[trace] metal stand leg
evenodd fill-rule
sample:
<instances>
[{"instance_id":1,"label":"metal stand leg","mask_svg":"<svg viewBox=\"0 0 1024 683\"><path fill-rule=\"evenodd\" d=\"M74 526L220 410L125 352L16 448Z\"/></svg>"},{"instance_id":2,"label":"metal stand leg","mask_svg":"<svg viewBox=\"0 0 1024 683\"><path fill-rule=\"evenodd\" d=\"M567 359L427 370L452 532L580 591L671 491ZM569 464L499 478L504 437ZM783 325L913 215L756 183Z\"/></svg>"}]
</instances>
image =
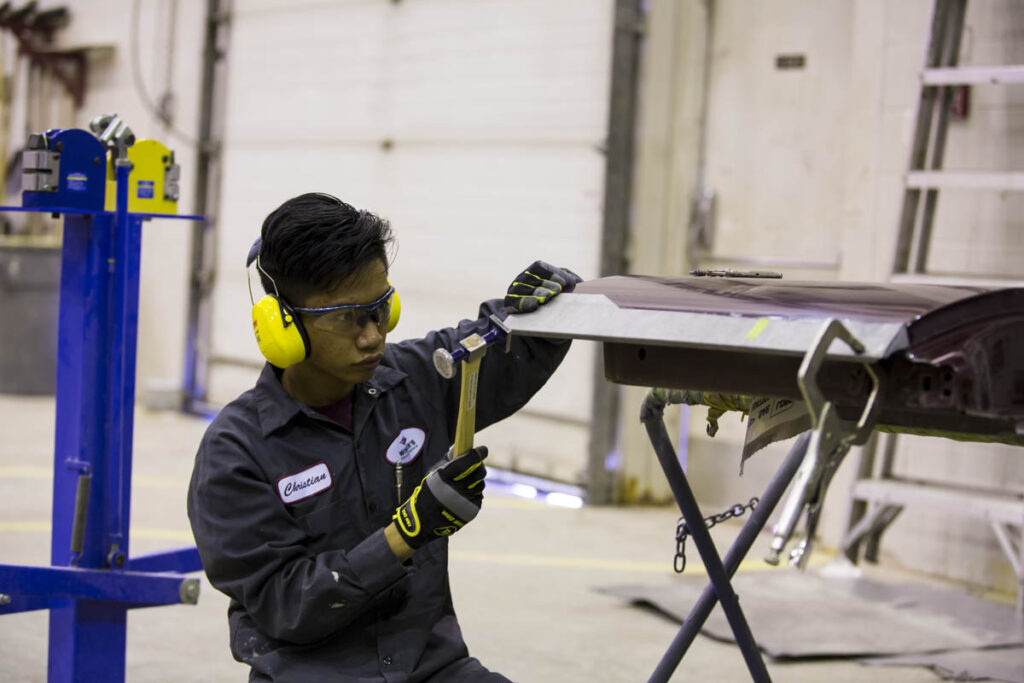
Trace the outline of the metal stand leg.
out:
<instances>
[{"instance_id":1,"label":"metal stand leg","mask_svg":"<svg viewBox=\"0 0 1024 683\"><path fill-rule=\"evenodd\" d=\"M879 479L888 479L892 478L897 440L897 434L887 434L885 441L885 447L880 468L878 474ZM863 542L863 556L865 560L874 563L879 562L881 538L886 526L873 529Z\"/></svg>"},{"instance_id":2,"label":"metal stand leg","mask_svg":"<svg viewBox=\"0 0 1024 683\"><path fill-rule=\"evenodd\" d=\"M810 437L809 432L800 435L788 454L786 459L769 484L755 509L727 553L724 562L725 571L731 579L763 528L798 470L806 452ZM717 594L713 585L708 585L692 609L652 675L648 681L667 681L676 668L709 616L717 601Z\"/></svg>"},{"instance_id":3,"label":"metal stand leg","mask_svg":"<svg viewBox=\"0 0 1024 683\"><path fill-rule=\"evenodd\" d=\"M65 219L61 305L51 555L52 566L121 570L127 552L128 498L124 493L130 479L130 453L131 415L126 406L133 397L134 380L127 388L119 370L122 362L134 363L135 310L125 310L120 299L135 300L138 283L138 224L124 234L126 226L109 214L88 217L68 215ZM107 681L124 681L124 645L126 637L126 605L73 599L50 611L49 679L50 683L82 681L89 675L101 675ZM86 497L87 505L75 505L77 485L83 476L89 478L93 494ZM75 528L79 528L79 548L71 548ZM124 344L123 333L131 332L130 344Z\"/></svg>"},{"instance_id":4,"label":"metal stand leg","mask_svg":"<svg viewBox=\"0 0 1024 683\"><path fill-rule=\"evenodd\" d=\"M1018 586L1016 609L1018 617L1024 619L1024 529L1022 529L1018 539L1012 538L1010 525L996 520L990 520L990 524L1002 549L1006 555L1017 580Z\"/></svg>"},{"instance_id":5,"label":"metal stand leg","mask_svg":"<svg viewBox=\"0 0 1024 683\"><path fill-rule=\"evenodd\" d=\"M878 433L873 433L859 454L856 481L872 478L878 447ZM869 513L869 506L866 501L859 500L851 495L850 505L846 527L847 538L853 537L852 530L856 528ZM851 563L855 564L859 561L861 548L859 540L855 543L848 544L844 543L841 549L843 553Z\"/></svg>"},{"instance_id":6,"label":"metal stand leg","mask_svg":"<svg viewBox=\"0 0 1024 683\"><path fill-rule=\"evenodd\" d=\"M847 533L841 542L840 548L845 556L855 562L857 558L854 550L858 547L864 537L870 536L878 536L891 524L902 511L904 507L892 505L884 505L875 503L867 514L860 519Z\"/></svg>"},{"instance_id":7,"label":"metal stand leg","mask_svg":"<svg viewBox=\"0 0 1024 683\"><path fill-rule=\"evenodd\" d=\"M125 681L126 622L127 610L124 604L104 601L68 600L65 607L51 608L49 633L50 643L48 681L52 683L67 681L76 683L87 680L95 674L102 675L104 681Z\"/></svg>"},{"instance_id":8,"label":"metal stand leg","mask_svg":"<svg viewBox=\"0 0 1024 683\"><path fill-rule=\"evenodd\" d=\"M770 681L766 667L745 618L720 557L708 531L704 526L702 514L679 464L662 419L664 404L652 405L649 400L644 406L641 418L645 425L657 456L707 571L712 585L725 614L754 681ZM653 677L649 680L666 680Z\"/></svg>"}]
</instances>

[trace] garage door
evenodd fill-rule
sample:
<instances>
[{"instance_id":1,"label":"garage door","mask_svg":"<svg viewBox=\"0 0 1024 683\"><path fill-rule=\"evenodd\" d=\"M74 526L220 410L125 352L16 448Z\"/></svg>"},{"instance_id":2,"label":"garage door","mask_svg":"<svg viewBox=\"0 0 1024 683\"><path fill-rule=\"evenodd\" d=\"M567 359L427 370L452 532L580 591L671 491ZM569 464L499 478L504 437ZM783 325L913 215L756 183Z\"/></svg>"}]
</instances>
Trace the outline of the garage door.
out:
<instances>
[{"instance_id":1,"label":"garage door","mask_svg":"<svg viewBox=\"0 0 1024 683\"><path fill-rule=\"evenodd\" d=\"M324 191L390 218L399 243L391 276L403 299L403 318L391 339L411 337L474 315L481 300L502 295L511 277L537 257L569 266L586 277L596 276L599 246L612 22L611 0L534 1L302 2L275 1L235 3L230 49L221 211L218 223L218 278L213 297L212 364L209 388L211 402L224 403L253 384L259 359L251 333L244 259L265 215L284 199L306 191ZM594 348L579 342L557 375L523 412L479 437L492 448L495 464L572 482L586 466Z\"/></svg>"}]
</instances>

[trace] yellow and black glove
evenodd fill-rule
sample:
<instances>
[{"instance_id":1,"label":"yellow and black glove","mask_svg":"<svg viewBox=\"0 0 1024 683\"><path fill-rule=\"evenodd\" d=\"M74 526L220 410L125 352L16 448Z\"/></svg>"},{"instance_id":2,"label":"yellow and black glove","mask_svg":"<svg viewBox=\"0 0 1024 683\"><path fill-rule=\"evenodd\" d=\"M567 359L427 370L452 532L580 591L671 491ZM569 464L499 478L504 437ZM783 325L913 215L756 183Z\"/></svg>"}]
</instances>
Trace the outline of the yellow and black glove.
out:
<instances>
[{"instance_id":1,"label":"yellow and black glove","mask_svg":"<svg viewBox=\"0 0 1024 683\"><path fill-rule=\"evenodd\" d=\"M542 261L536 261L516 277L510 286L504 299L504 305L512 313L528 313L534 311L541 305L546 303L561 292L571 292L582 279L570 270L553 266Z\"/></svg>"},{"instance_id":2,"label":"yellow and black glove","mask_svg":"<svg viewBox=\"0 0 1024 683\"><path fill-rule=\"evenodd\" d=\"M397 509L393 517L400 534L410 547L416 550L432 540L452 535L475 517L480 510L485 484L486 469L483 462L487 455L487 447L477 446L426 475L409 498Z\"/></svg>"}]
</instances>

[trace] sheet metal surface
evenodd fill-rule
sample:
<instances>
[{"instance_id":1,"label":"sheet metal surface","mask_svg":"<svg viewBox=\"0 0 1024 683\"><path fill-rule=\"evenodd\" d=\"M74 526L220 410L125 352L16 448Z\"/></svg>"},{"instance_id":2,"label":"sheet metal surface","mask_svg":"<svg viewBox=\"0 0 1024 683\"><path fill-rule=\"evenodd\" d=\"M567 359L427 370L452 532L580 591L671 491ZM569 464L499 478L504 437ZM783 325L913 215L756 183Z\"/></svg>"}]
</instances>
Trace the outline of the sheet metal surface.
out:
<instances>
[{"instance_id":1,"label":"sheet metal surface","mask_svg":"<svg viewBox=\"0 0 1024 683\"><path fill-rule=\"evenodd\" d=\"M797 317L766 314L759 315L724 312L694 311L622 306L605 294L580 293L559 296L533 314L509 317L508 325L513 333L541 336L700 349L751 351L763 354L781 354L800 357L811 347L827 315L801 315ZM842 321L866 347L863 355L858 356L842 343L833 344L833 355L878 360L906 346L906 325L900 320L863 320L847 318Z\"/></svg>"},{"instance_id":2,"label":"sheet metal surface","mask_svg":"<svg viewBox=\"0 0 1024 683\"><path fill-rule=\"evenodd\" d=\"M989 291L985 288L925 285L710 277L673 278L642 276L613 276L584 282L577 287L576 292L603 294L620 307L669 311L720 314L725 312L751 317L809 318L820 319L831 317L861 321L909 323L921 316L950 304Z\"/></svg>"},{"instance_id":3,"label":"sheet metal surface","mask_svg":"<svg viewBox=\"0 0 1024 683\"><path fill-rule=\"evenodd\" d=\"M508 323L514 333L615 342L635 342L672 346L750 349L763 353L805 354L825 319L838 318L867 348L863 354L856 354L838 342L830 351L836 355L877 360L907 346L906 330L910 325L928 315L989 292L986 288L925 285L802 281L705 277L673 278L642 276L613 276L582 282L573 295L563 295L530 316L513 316Z\"/></svg>"},{"instance_id":4,"label":"sheet metal surface","mask_svg":"<svg viewBox=\"0 0 1024 683\"><path fill-rule=\"evenodd\" d=\"M835 340L816 380L826 398L835 404L842 419L856 419L865 404L871 387L864 365L870 365L884 384L878 423L892 429L1024 444L1024 319L1024 290L928 285L790 281L725 278L659 278L639 276L615 276L581 283L574 294L564 294L532 314L508 318L511 333L602 341L606 378L616 383L803 400L796 379L800 362L829 318L839 319L866 348L860 355Z\"/></svg>"}]
</instances>

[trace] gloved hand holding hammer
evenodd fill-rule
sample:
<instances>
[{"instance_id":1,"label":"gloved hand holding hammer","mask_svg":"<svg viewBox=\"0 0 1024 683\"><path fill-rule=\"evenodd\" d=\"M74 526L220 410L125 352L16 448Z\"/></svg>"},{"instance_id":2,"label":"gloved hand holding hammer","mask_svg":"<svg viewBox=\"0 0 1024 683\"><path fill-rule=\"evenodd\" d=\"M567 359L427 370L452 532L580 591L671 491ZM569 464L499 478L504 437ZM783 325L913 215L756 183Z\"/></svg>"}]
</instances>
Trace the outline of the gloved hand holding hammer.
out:
<instances>
[{"instance_id":1,"label":"gloved hand holding hammer","mask_svg":"<svg viewBox=\"0 0 1024 683\"><path fill-rule=\"evenodd\" d=\"M396 511L393 518L404 541L413 549L418 549L428 542L451 535L475 518L480 509L485 485L486 469L483 462L487 455L487 447L477 446L451 461L445 462L426 476L412 494Z\"/></svg>"},{"instance_id":2,"label":"gloved hand holding hammer","mask_svg":"<svg viewBox=\"0 0 1024 683\"><path fill-rule=\"evenodd\" d=\"M453 460L444 461L427 475L409 498L400 504L393 517L395 528L407 546L413 551L430 541L453 534L474 518L481 507L486 469L482 463L488 451L484 446L474 447L476 382L481 360L490 344L506 338L507 329L492 315L493 328L483 335L475 334L462 340L457 350L437 349L434 354L435 367L446 378L454 378L457 366L461 365L462 385L455 439L448 456L457 455ZM542 261L536 261L516 277L508 289L503 303L510 313L526 313L534 311L562 292L572 291L582 279L570 270L554 267Z\"/></svg>"}]
</instances>

